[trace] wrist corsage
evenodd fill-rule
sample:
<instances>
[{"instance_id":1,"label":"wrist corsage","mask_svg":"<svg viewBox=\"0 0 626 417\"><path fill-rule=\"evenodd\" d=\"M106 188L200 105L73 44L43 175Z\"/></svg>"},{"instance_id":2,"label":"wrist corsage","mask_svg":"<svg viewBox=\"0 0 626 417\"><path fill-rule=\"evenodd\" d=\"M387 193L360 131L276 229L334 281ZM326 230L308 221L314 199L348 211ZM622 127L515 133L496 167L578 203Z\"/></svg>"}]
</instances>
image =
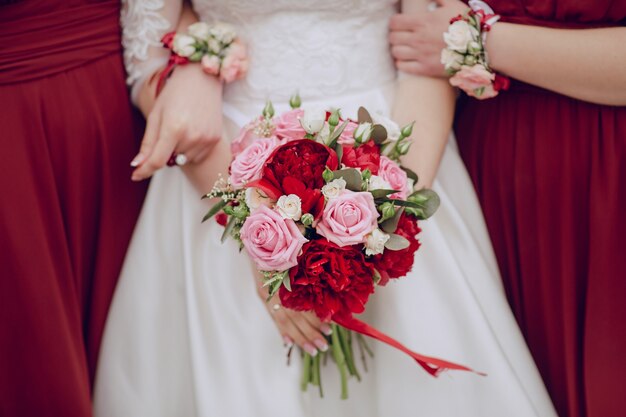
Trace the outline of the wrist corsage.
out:
<instances>
[{"instance_id":1,"label":"wrist corsage","mask_svg":"<svg viewBox=\"0 0 626 417\"><path fill-rule=\"evenodd\" d=\"M500 18L485 2L473 0L468 3L471 9L466 13L451 19L450 27L443 37L447 47L442 50L441 61L445 68L446 72L452 76L449 80L450 84L463 90L467 95L480 99L492 98L498 95L499 91L509 89L510 81L507 77L495 72L489 67L486 50L486 42L487 34Z\"/></svg>"},{"instance_id":2,"label":"wrist corsage","mask_svg":"<svg viewBox=\"0 0 626 417\"><path fill-rule=\"evenodd\" d=\"M203 22L198 22L189 26L187 33L170 32L163 36L162 41L164 47L171 50L171 55L166 68L161 74L157 88L157 95L169 76L177 65L184 65L194 61L200 63L203 71L210 75L216 76L224 82L228 83L243 78L247 72L248 64L246 47L237 36L235 29L229 24L222 23L210 24Z\"/></svg>"}]
</instances>

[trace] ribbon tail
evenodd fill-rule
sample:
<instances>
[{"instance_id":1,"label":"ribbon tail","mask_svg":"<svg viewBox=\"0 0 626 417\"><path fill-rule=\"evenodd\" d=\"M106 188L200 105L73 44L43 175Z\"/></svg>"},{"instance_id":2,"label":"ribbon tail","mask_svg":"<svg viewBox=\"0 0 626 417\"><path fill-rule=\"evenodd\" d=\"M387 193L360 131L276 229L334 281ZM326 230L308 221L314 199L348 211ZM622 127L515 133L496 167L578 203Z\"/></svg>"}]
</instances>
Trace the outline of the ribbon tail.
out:
<instances>
[{"instance_id":1,"label":"ribbon tail","mask_svg":"<svg viewBox=\"0 0 626 417\"><path fill-rule=\"evenodd\" d=\"M389 345L403 352L413 358L425 371L434 376L438 376L442 372L446 370L459 370L472 372L483 376L486 374L475 371L468 367L441 359L427 356L414 352L396 340L385 334L373 327L349 315L337 315L332 318L336 323L348 329L373 338Z\"/></svg>"}]
</instances>

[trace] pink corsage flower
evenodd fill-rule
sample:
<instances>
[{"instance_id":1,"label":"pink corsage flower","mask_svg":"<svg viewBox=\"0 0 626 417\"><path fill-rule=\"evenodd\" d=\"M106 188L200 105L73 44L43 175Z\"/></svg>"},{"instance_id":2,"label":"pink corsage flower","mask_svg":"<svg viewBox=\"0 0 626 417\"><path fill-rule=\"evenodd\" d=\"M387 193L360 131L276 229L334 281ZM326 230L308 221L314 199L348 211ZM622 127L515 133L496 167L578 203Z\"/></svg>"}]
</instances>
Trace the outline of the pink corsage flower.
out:
<instances>
[{"instance_id":1,"label":"pink corsage flower","mask_svg":"<svg viewBox=\"0 0 626 417\"><path fill-rule=\"evenodd\" d=\"M493 87L493 82L495 79L495 74L489 71L482 64L476 64L472 66L463 65L459 71L455 75L451 77L449 81L451 85L459 88L465 92L470 96L479 99L486 99L495 97L499 93Z\"/></svg>"},{"instance_id":2,"label":"pink corsage flower","mask_svg":"<svg viewBox=\"0 0 626 417\"><path fill-rule=\"evenodd\" d=\"M226 51L226 55L223 59L220 71L220 79L227 83L243 78L247 72L249 64L247 57L247 51L245 45L237 40L235 40L228 48Z\"/></svg>"}]
</instances>

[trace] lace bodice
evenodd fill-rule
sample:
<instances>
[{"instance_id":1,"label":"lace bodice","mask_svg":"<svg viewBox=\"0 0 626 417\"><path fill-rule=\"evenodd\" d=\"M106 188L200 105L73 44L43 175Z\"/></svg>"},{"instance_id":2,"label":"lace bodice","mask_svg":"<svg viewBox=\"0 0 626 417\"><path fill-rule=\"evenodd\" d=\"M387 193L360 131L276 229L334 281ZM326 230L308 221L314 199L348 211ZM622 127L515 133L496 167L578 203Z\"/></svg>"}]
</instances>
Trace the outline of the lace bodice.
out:
<instances>
[{"instance_id":1,"label":"lace bodice","mask_svg":"<svg viewBox=\"0 0 626 417\"><path fill-rule=\"evenodd\" d=\"M395 10L395 0L297 0L195 0L192 5L202 21L224 21L235 25L249 47L250 68L246 78L228 86L224 93L231 98L264 100L269 97L275 100L286 98L297 89L303 97L312 98L340 95L387 83L396 76L387 41L388 20ZM167 56L159 45L159 38L174 26L180 15L180 0L125 0L122 16L126 65L131 85L140 82L162 64Z\"/></svg>"}]
</instances>

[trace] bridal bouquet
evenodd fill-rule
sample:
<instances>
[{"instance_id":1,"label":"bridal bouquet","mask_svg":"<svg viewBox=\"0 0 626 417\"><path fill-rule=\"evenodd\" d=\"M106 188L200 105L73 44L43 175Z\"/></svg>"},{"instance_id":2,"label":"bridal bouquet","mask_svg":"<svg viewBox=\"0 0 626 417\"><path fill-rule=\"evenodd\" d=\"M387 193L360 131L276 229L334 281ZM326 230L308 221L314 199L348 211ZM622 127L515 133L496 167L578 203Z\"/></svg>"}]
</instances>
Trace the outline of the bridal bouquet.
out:
<instances>
[{"instance_id":1,"label":"bridal bouquet","mask_svg":"<svg viewBox=\"0 0 626 417\"><path fill-rule=\"evenodd\" d=\"M352 344L358 345L364 360L367 349L362 334L387 343L412 356L425 370L434 375L444 369L469 369L462 366L415 353L352 315L364 312L366 303L377 286L384 286L389 280L403 277L412 269L415 253L420 246L417 236L420 231L418 220L429 218L440 204L435 192L425 189L414 191L417 175L400 164L400 157L409 151L412 124L402 128L384 116L372 116L363 108L359 109L358 120L343 119L339 110L301 110L299 97L295 96L290 102L292 110L275 117L271 103L267 104L260 116L244 127L232 146L233 156L228 179L221 179L205 198L221 198L205 216L204 221L216 215L217 220L225 226L222 241L229 236L235 239L257 265L272 298L277 292L283 307L301 311L313 311L322 321L332 323L333 334L328 337L330 349L326 354L333 356L341 377L342 398L347 397L347 376L359 377ZM303 352L304 372L302 382L303 390L311 383L321 388L320 373L321 355L312 356Z\"/></svg>"}]
</instances>

